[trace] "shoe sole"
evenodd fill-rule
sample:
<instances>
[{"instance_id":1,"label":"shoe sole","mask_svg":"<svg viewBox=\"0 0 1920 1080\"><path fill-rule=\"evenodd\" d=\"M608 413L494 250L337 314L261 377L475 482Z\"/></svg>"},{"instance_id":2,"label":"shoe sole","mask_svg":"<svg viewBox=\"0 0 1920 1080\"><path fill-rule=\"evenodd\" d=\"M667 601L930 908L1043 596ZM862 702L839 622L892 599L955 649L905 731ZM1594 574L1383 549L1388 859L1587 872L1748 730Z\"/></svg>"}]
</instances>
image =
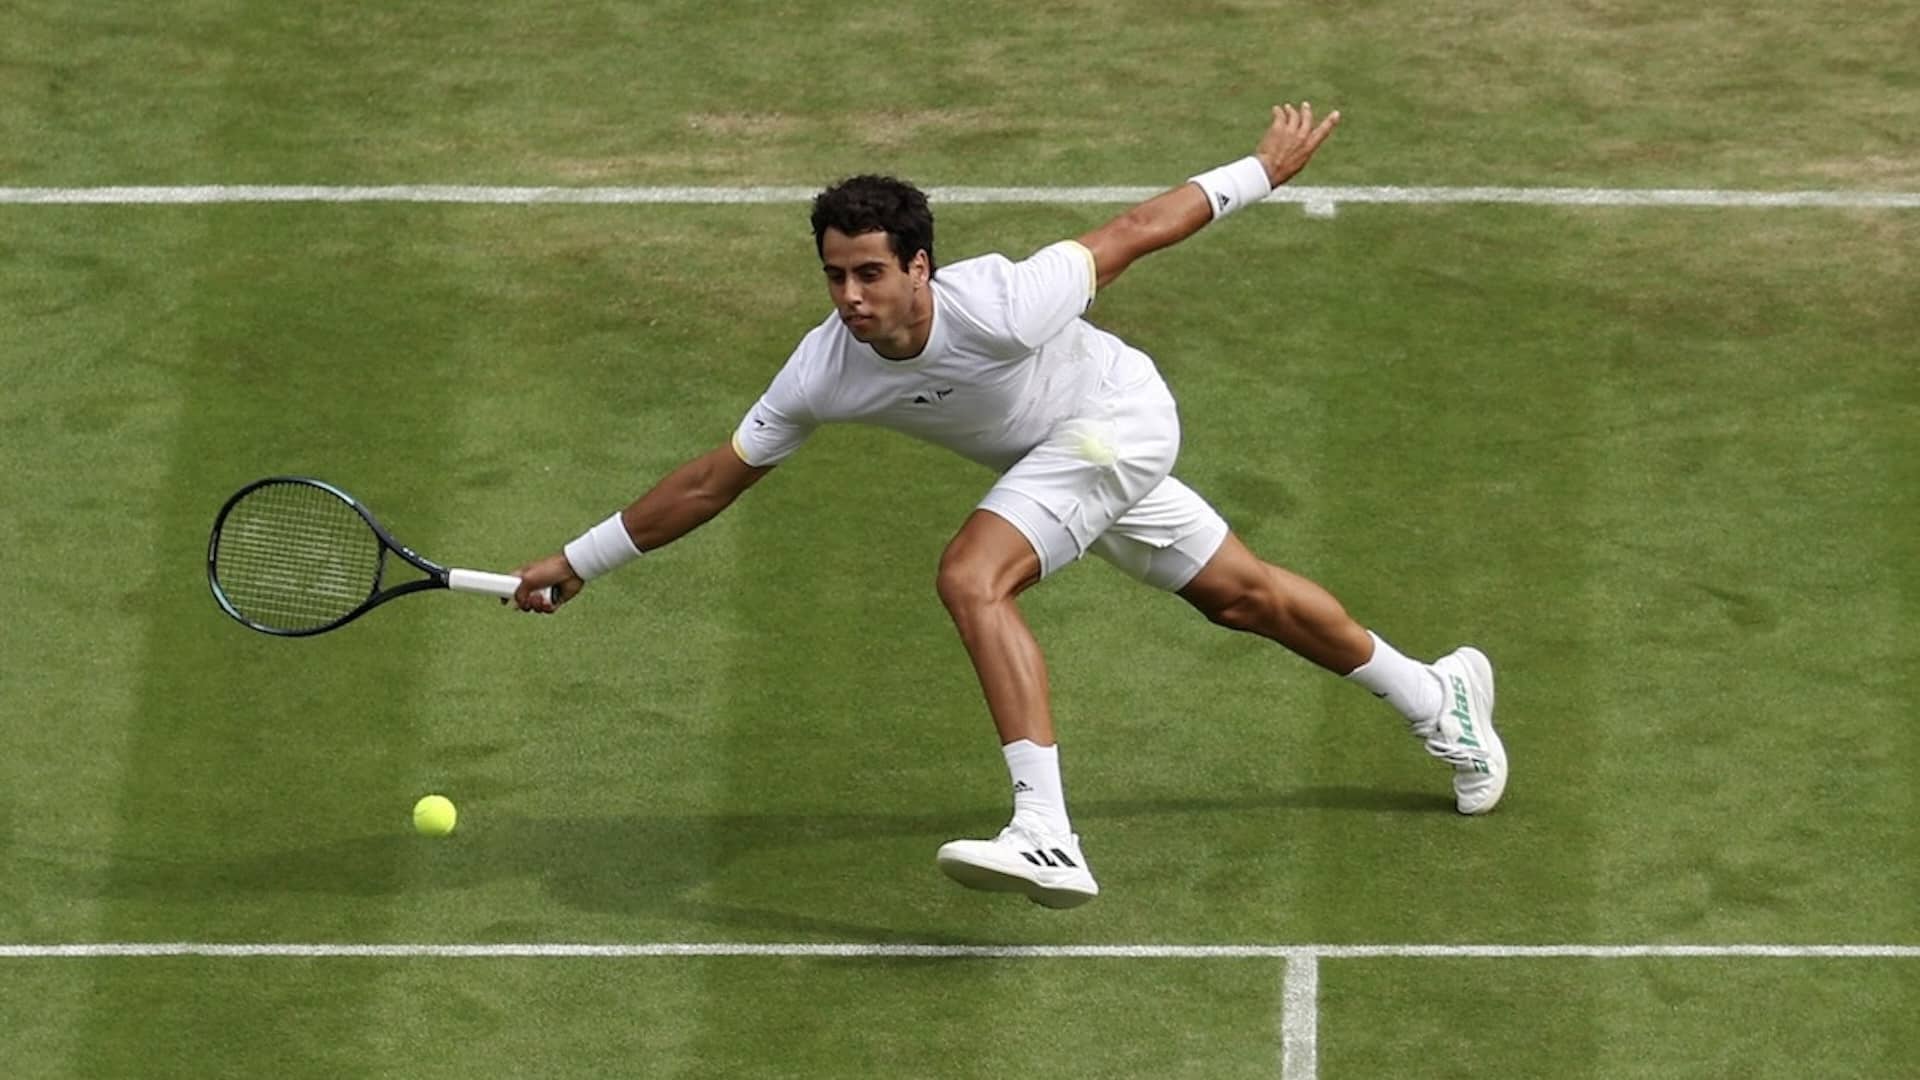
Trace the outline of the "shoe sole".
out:
<instances>
[{"instance_id":1,"label":"shoe sole","mask_svg":"<svg viewBox=\"0 0 1920 1080\"><path fill-rule=\"evenodd\" d=\"M1492 811L1503 797L1508 778L1508 758L1494 720L1495 691L1494 674L1490 660L1483 652L1471 646L1463 646L1458 653L1477 681L1486 687L1485 736L1489 759L1495 766L1493 771L1494 785L1491 795L1471 810L1459 809L1460 813L1470 816L1480 816Z\"/></svg>"},{"instance_id":2,"label":"shoe sole","mask_svg":"<svg viewBox=\"0 0 1920 1080\"><path fill-rule=\"evenodd\" d=\"M1046 885L1017 873L971 861L951 854L944 847L935 859L943 873L962 886L982 891L1020 893L1036 904L1052 909L1061 910L1077 907L1095 898L1099 890L1087 891Z\"/></svg>"}]
</instances>

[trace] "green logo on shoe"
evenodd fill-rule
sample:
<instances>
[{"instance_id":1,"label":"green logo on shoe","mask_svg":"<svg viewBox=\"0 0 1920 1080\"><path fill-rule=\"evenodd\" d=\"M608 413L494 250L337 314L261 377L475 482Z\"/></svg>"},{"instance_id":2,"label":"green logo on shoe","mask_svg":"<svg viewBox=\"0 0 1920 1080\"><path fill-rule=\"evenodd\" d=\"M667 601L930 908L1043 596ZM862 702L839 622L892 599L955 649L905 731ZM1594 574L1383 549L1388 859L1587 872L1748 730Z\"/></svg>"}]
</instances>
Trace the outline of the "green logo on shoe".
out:
<instances>
[{"instance_id":1,"label":"green logo on shoe","mask_svg":"<svg viewBox=\"0 0 1920 1080\"><path fill-rule=\"evenodd\" d=\"M1478 749L1480 745L1471 716L1468 692L1464 681L1457 675L1450 675L1450 680L1453 691L1453 707L1450 714L1459 722L1460 732L1459 743Z\"/></svg>"}]
</instances>

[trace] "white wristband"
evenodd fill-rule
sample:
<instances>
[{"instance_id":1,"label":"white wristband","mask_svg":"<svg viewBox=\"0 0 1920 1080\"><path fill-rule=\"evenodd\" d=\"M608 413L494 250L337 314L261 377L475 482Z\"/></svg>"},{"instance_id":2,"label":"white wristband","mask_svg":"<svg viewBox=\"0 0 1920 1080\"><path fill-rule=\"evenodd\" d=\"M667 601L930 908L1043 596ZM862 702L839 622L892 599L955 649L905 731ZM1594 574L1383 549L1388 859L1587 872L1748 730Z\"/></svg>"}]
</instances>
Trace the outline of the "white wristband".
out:
<instances>
[{"instance_id":1,"label":"white wristband","mask_svg":"<svg viewBox=\"0 0 1920 1080\"><path fill-rule=\"evenodd\" d=\"M617 512L564 547L564 554L575 573L584 580L591 581L639 557L642 553L634 544L623 523L621 513Z\"/></svg>"},{"instance_id":2,"label":"white wristband","mask_svg":"<svg viewBox=\"0 0 1920 1080\"><path fill-rule=\"evenodd\" d=\"M1265 199L1272 191L1266 168L1256 156L1249 156L1192 177L1191 182L1198 184L1207 195L1210 209L1214 220Z\"/></svg>"}]
</instances>

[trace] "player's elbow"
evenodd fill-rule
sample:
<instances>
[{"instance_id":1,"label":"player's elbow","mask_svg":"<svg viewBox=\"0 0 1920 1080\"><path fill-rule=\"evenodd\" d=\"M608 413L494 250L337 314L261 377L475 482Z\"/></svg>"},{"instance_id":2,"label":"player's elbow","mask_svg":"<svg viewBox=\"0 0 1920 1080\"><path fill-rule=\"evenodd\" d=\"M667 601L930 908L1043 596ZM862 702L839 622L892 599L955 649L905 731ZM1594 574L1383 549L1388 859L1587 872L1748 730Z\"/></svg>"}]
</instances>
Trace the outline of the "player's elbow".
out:
<instances>
[{"instance_id":1,"label":"player's elbow","mask_svg":"<svg viewBox=\"0 0 1920 1080\"><path fill-rule=\"evenodd\" d=\"M1098 287L1104 287L1141 256L1156 249L1153 225L1149 217L1136 207L1118 216L1080 241L1093 256Z\"/></svg>"}]
</instances>

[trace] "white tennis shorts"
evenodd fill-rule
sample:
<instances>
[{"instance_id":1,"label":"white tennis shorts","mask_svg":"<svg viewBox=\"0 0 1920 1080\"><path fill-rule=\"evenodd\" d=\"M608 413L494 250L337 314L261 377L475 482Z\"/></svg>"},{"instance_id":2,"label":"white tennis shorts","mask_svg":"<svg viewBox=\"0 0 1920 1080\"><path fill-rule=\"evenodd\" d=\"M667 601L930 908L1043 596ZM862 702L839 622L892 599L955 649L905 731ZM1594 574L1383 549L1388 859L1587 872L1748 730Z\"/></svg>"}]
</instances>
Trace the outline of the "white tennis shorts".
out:
<instances>
[{"instance_id":1,"label":"white tennis shorts","mask_svg":"<svg viewBox=\"0 0 1920 1080\"><path fill-rule=\"evenodd\" d=\"M1005 519L1024 535L1039 556L1043 578L1091 551L1139 581L1171 592L1183 588L1217 552L1229 529L1223 517L1197 493L1169 474L1179 450L1180 430L1175 400L1148 359L1134 353L1135 363L1120 361L1106 377L1082 414L1057 424L1047 438L1006 471L977 505Z\"/></svg>"}]
</instances>

